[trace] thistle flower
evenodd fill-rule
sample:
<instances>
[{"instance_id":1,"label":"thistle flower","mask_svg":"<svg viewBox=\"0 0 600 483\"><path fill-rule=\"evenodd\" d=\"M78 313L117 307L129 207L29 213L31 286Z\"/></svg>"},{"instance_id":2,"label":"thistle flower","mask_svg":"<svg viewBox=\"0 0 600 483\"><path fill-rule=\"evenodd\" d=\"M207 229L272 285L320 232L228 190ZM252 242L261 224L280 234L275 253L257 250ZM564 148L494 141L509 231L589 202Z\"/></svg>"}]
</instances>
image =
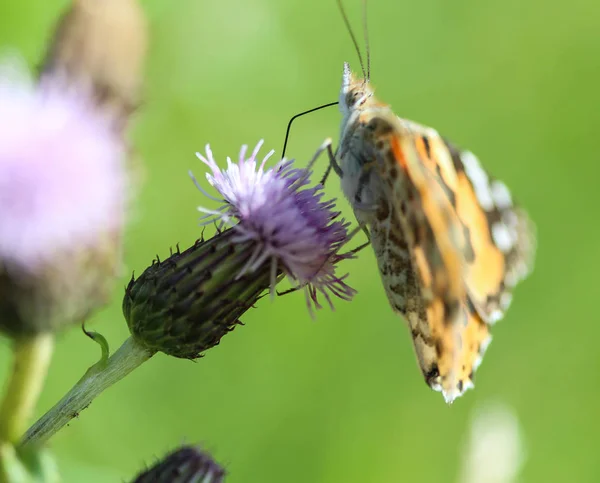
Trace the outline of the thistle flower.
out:
<instances>
[{"instance_id":1,"label":"thistle flower","mask_svg":"<svg viewBox=\"0 0 600 483\"><path fill-rule=\"evenodd\" d=\"M184 446L169 454L162 460L158 462L152 467L138 475L131 483L220 483L224 481L225 473L224 469L214 461L210 455L193 446Z\"/></svg>"},{"instance_id":2,"label":"thistle flower","mask_svg":"<svg viewBox=\"0 0 600 483\"><path fill-rule=\"evenodd\" d=\"M291 161L281 161L270 169L264 169L271 151L258 166L257 157L262 141L246 159L247 146L242 147L239 163L233 163L229 158L227 170L220 171L207 145L207 157L197 155L212 170L207 176L209 183L217 189L224 199L218 200L204 191L196 181L197 186L206 196L226 204L216 211L199 208L208 215L203 224L218 222L219 232L209 240L201 240L183 252L178 251L162 262L158 260L128 285L123 305L124 313L134 340L151 351L161 351L172 356L193 359L220 342L221 337L238 325L240 316L256 303L267 290L274 292L276 284L286 275L299 287L304 288L309 309L320 308L319 294L333 307L332 295L349 301L356 292L344 282L346 277L336 275L336 265L341 260L353 257L352 252L339 253L348 239L348 224L338 219L339 213L333 210L333 201L323 201L321 187L308 187L310 171L293 167Z\"/></svg>"},{"instance_id":3,"label":"thistle flower","mask_svg":"<svg viewBox=\"0 0 600 483\"><path fill-rule=\"evenodd\" d=\"M105 120L92 111L87 100L73 92L67 94L51 82L38 87L31 84L13 61L0 64L0 214L0 328L14 335L47 331L72 322L79 322L92 310L105 302L118 266L120 248L119 239L124 216L127 181L122 160L122 149Z\"/></svg>"},{"instance_id":4,"label":"thistle flower","mask_svg":"<svg viewBox=\"0 0 600 483\"><path fill-rule=\"evenodd\" d=\"M336 264L343 259L353 257L352 253L340 254L340 250L348 240L347 228L350 224L338 219L341 212L334 211L334 200L322 201L323 194L321 185L308 188L311 173L308 169L293 168L293 161L281 160L272 168L265 171L265 165L275 151L270 151L258 165L257 156L264 141L261 140L247 159L247 146L242 147L237 165L227 158L228 169L222 171L215 162L210 146L206 145L206 157L197 152L197 157L213 171L206 175L208 182L223 196L222 200L213 197L196 184L200 191L212 200L226 202L216 211L200 207L199 210L208 214L203 224L219 223L233 227L237 234L233 243L253 242L255 246L251 258L238 277L267 263L271 265L271 292L276 284L276 271L281 270L300 287L304 287L309 308L314 304L319 309L318 294L322 294L333 309L331 295L350 301L355 291L344 282L347 276L336 276Z\"/></svg>"}]
</instances>

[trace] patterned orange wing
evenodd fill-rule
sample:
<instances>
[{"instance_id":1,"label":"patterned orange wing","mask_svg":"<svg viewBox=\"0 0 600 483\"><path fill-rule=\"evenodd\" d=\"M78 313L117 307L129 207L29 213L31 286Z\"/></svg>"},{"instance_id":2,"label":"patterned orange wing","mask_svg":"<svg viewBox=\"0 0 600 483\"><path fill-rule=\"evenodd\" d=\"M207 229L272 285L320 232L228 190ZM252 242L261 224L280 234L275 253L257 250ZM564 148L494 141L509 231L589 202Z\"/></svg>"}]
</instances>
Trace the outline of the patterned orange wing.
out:
<instances>
[{"instance_id":1,"label":"patterned orange wing","mask_svg":"<svg viewBox=\"0 0 600 483\"><path fill-rule=\"evenodd\" d=\"M353 132L358 142L351 144L350 155L342 150L341 155L353 156L360 164L365 175L359 193L361 200L367 195L368 202L376 204L375 213L370 216L355 208L359 219L367 220L370 230L370 238L377 258L382 280L392 307L408 320L418 361L426 381L432 388L442 391L446 400L450 402L472 385L472 374L489 339L487 327L473 308L468 298L463 280L464 258L460 247L464 242L464 236L450 203L443 189L422 164L412 134L401 125L391 111L379 111L374 115L368 111L361 114Z\"/></svg>"},{"instance_id":2,"label":"patterned orange wing","mask_svg":"<svg viewBox=\"0 0 600 483\"><path fill-rule=\"evenodd\" d=\"M435 130L423 127L411 122L400 121L413 132L414 142L420 163L445 193L457 227L462 231L460 246L465 262L463 277L467 292L473 304L485 322L493 323L500 319L509 306L513 287L531 271L535 249L535 236L533 226L525 212L514 205L508 188L500 181L489 176L472 153L467 151L460 151L439 136Z\"/></svg>"},{"instance_id":3,"label":"patterned orange wing","mask_svg":"<svg viewBox=\"0 0 600 483\"><path fill-rule=\"evenodd\" d=\"M395 161L403 167L406 178L415 191L415 204L409 212L407 233L415 233L419 226L409 219L421 211L421 225L430 226L428 237L414 241L413 255L415 272L418 276L417 283L421 291L421 307L419 316L411 315L409 319L416 349L421 363L433 368L433 375L437 366L438 380L432 379L432 373L426 374L429 384L435 389L441 389L447 402L451 402L473 384L473 375L491 338L486 325L474 308L464 283L466 264L462 248L465 244L465 234L455 214L454 208L445 189L425 166L414 137L401 125L395 131L395 136L391 141ZM446 286L429 287L435 278L445 281ZM392 197L399 205L402 212L402 196L397 191Z\"/></svg>"}]
</instances>

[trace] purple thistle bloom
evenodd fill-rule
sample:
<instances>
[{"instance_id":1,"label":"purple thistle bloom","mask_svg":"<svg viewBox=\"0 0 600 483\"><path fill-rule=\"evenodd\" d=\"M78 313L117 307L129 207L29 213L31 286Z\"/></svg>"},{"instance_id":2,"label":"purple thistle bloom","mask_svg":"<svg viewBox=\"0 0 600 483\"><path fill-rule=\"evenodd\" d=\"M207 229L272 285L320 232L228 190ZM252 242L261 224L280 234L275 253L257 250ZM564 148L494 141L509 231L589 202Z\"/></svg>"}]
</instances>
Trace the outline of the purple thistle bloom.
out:
<instances>
[{"instance_id":1,"label":"purple thistle bloom","mask_svg":"<svg viewBox=\"0 0 600 483\"><path fill-rule=\"evenodd\" d=\"M196 183L201 192L211 199L226 203L217 210L210 210L200 207L199 211L206 213L203 224L209 224L216 221L234 228L237 242L254 241L255 248L248 262L237 277L254 271L266 263L270 263L272 294L277 281L277 274L280 269L300 287L304 287L309 309L314 305L319 309L318 294L322 294L333 309L331 294L346 300L351 300L356 291L345 283L348 274L339 277L336 273L336 265L341 260L354 257L352 252L340 254L340 250L349 239L347 228L350 224L339 218L340 213L334 210L334 200L323 201L322 186L308 187L311 170L293 168L293 160L281 160L268 170L264 166L274 151L270 151L259 164L256 159L263 143L262 139L247 158L247 145L242 146L237 164L227 158L227 169L221 170L216 163L209 146L206 146L206 157L197 152L198 158L206 164L212 172L206 174L207 180L224 199L218 199L210 195Z\"/></svg>"},{"instance_id":2,"label":"purple thistle bloom","mask_svg":"<svg viewBox=\"0 0 600 483\"><path fill-rule=\"evenodd\" d=\"M82 248L97 242L99 234L119 229L124 221L127 181L121 145L110 131L107 122L92 111L86 98L74 92L67 92L48 78L41 86L34 86L13 62L0 65L0 173L0 263L30 272L49 262L56 252L75 246Z\"/></svg>"},{"instance_id":3,"label":"purple thistle bloom","mask_svg":"<svg viewBox=\"0 0 600 483\"><path fill-rule=\"evenodd\" d=\"M123 312L133 338L151 354L159 351L178 358L195 359L220 342L221 338L240 324L240 317L256 303L270 287L272 295L277 284L286 274L300 288L304 289L311 316L313 307L320 308L318 298L321 294L333 308L332 295L349 301L356 292L344 282L347 275L337 276L336 271L338 261L354 257L354 252L339 253L349 238L347 231L348 224L338 218L340 213L333 210L333 201L324 201L321 186L309 187L310 170L293 168L291 161L282 160L269 170L264 167L273 152L257 163L262 140L248 158L246 146L242 147L239 163L233 163L229 158L227 170L219 170L208 145L205 156L197 155L210 169L207 179L223 198L219 199L205 192L192 176L199 190L214 201L225 203L218 210L198 209L205 213L203 224L217 223L217 233L209 239L202 238L184 251L177 250L164 260L155 260L137 279L133 278L127 287L123 303Z\"/></svg>"},{"instance_id":4,"label":"purple thistle bloom","mask_svg":"<svg viewBox=\"0 0 600 483\"><path fill-rule=\"evenodd\" d=\"M89 98L75 85L66 86L64 79L47 77L37 85L33 84L15 62L0 62L0 208L0 330L12 336L54 331L85 319L97 308L107 303L120 267L122 247L121 238L127 198L128 179L124 158L124 150L117 134L112 132L107 119L95 110Z\"/></svg>"}]
</instances>

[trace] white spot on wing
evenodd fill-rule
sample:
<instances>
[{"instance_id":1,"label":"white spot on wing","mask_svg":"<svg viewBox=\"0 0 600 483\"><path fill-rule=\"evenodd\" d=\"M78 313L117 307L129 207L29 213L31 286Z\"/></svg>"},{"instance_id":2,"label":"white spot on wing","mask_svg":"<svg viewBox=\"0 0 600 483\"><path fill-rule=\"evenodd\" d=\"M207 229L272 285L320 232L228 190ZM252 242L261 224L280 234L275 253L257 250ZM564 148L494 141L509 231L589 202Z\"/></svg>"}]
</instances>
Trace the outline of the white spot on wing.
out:
<instances>
[{"instance_id":1,"label":"white spot on wing","mask_svg":"<svg viewBox=\"0 0 600 483\"><path fill-rule=\"evenodd\" d=\"M503 223L494 223L492 226L492 234L493 240L495 244L501 251L506 253L513 247L514 243L514 237L508 227Z\"/></svg>"},{"instance_id":2,"label":"white spot on wing","mask_svg":"<svg viewBox=\"0 0 600 483\"><path fill-rule=\"evenodd\" d=\"M484 341L483 340L479 348L479 352L474 361L473 368L475 372L483 361L483 357L489 346L492 340L492 338L490 334Z\"/></svg>"},{"instance_id":3,"label":"white spot on wing","mask_svg":"<svg viewBox=\"0 0 600 483\"><path fill-rule=\"evenodd\" d=\"M452 389L451 391L445 392L447 391L442 391L442 393L446 403L449 404L453 403L453 402L456 398L462 394L456 389Z\"/></svg>"},{"instance_id":4,"label":"white spot on wing","mask_svg":"<svg viewBox=\"0 0 600 483\"><path fill-rule=\"evenodd\" d=\"M479 351L482 358L491 343L492 339L492 337L491 335L487 335L489 336L481 343Z\"/></svg>"},{"instance_id":5,"label":"white spot on wing","mask_svg":"<svg viewBox=\"0 0 600 483\"><path fill-rule=\"evenodd\" d=\"M512 294L508 292L504 292L501 296L500 301L500 306L501 306L503 310L507 310L510 305L512 301Z\"/></svg>"},{"instance_id":6,"label":"white spot on wing","mask_svg":"<svg viewBox=\"0 0 600 483\"><path fill-rule=\"evenodd\" d=\"M497 181L492 182L491 187L492 197L498 209L506 209L512 207L512 198L509 190L503 182Z\"/></svg>"},{"instance_id":7,"label":"white spot on wing","mask_svg":"<svg viewBox=\"0 0 600 483\"><path fill-rule=\"evenodd\" d=\"M469 151L461 152L461 159L465 168L465 171L472 184L477 198L482 208L487 211L491 211L495 206L489 184L489 178L486 172L484 171L475 155Z\"/></svg>"},{"instance_id":8,"label":"white spot on wing","mask_svg":"<svg viewBox=\"0 0 600 483\"><path fill-rule=\"evenodd\" d=\"M440 383L436 382L435 382L430 385L430 387L431 389L437 392L442 392L442 387Z\"/></svg>"},{"instance_id":9,"label":"white spot on wing","mask_svg":"<svg viewBox=\"0 0 600 483\"><path fill-rule=\"evenodd\" d=\"M504 314L503 310L495 309L490 314L487 321L489 324L493 324L497 322L502 319L502 318Z\"/></svg>"}]
</instances>

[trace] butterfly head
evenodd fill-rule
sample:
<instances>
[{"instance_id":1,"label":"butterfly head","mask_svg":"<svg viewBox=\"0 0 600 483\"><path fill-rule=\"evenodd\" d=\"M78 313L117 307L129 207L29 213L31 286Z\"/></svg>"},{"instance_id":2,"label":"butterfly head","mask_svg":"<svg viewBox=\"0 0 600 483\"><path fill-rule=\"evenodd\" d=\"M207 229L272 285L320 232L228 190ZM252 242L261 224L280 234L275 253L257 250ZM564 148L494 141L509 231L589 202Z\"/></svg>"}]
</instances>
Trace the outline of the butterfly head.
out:
<instances>
[{"instance_id":1,"label":"butterfly head","mask_svg":"<svg viewBox=\"0 0 600 483\"><path fill-rule=\"evenodd\" d=\"M355 112L365 105L373 96L373 92L367 79L357 78L352 72L348 63L344 63L344 67L342 85L340 93L339 102L340 110L345 118L349 117L353 111Z\"/></svg>"}]
</instances>

